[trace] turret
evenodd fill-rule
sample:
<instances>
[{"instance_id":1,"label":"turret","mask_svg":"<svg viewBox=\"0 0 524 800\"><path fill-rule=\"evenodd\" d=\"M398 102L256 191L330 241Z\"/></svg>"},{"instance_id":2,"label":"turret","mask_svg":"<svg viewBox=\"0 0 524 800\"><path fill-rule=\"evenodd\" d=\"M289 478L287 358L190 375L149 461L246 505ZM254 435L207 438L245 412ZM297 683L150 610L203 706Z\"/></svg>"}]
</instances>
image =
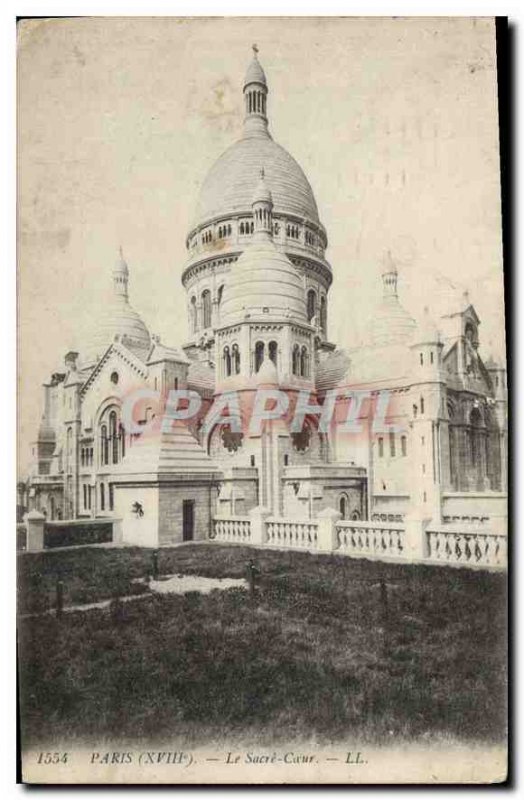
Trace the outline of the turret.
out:
<instances>
[{"instance_id":1,"label":"turret","mask_svg":"<svg viewBox=\"0 0 524 800\"><path fill-rule=\"evenodd\" d=\"M417 382L442 382L442 355L443 345L440 337L440 333L426 306L423 316L418 325L414 334L411 349L413 353L413 373L416 378Z\"/></svg>"},{"instance_id":2,"label":"turret","mask_svg":"<svg viewBox=\"0 0 524 800\"><path fill-rule=\"evenodd\" d=\"M268 90L266 78L265 74L258 60L258 48L256 44L253 45L253 58L245 75L243 90L245 106L244 131L244 136L268 136L268 122L266 111Z\"/></svg>"},{"instance_id":3,"label":"turret","mask_svg":"<svg viewBox=\"0 0 524 800\"><path fill-rule=\"evenodd\" d=\"M112 273L114 294L118 297L122 297L126 302L128 299L128 291L129 269L123 255L122 246L119 249L119 256L113 268Z\"/></svg>"},{"instance_id":4,"label":"turret","mask_svg":"<svg viewBox=\"0 0 524 800\"><path fill-rule=\"evenodd\" d=\"M265 175L263 167L260 172L260 179L253 196L252 204L254 225L254 234L253 241L269 239L268 238L272 239L272 215L273 203L271 193L265 182Z\"/></svg>"}]
</instances>

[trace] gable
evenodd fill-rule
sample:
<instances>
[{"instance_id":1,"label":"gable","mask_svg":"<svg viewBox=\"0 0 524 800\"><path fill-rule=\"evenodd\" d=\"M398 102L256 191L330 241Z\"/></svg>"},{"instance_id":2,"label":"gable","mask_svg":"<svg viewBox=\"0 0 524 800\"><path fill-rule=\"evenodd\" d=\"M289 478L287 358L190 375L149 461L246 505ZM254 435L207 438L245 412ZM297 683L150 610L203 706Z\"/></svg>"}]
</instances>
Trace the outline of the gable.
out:
<instances>
[{"instance_id":1,"label":"gable","mask_svg":"<svg viewBox=\"0 0 524 800\"><path fill-rule=\"evenodd\" d=\"M106 400L110 398L119 405L134 391L147 385L147 368L131 353L124 348L111 345L95 368L82 388L81 393L81 410L82 432L92 429L99 409Z\"/></svg>"}]
</instances>

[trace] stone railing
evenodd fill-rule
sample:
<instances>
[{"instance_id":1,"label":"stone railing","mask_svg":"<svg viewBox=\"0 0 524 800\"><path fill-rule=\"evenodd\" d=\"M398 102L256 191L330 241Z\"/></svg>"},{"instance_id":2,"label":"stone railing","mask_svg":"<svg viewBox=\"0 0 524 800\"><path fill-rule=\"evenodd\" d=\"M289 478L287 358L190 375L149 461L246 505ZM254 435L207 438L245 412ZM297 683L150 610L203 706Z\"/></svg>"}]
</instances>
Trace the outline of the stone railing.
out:
<instances>
[{"instance_id":1,"label":"stone railing","mask_svg":"<svg viewBox=\"0 0 524 800\"><path fill-rule=\"evenodd\" d=\"M406 558L405 528L402 524L394 523L384 523L357 521L340 521L335 525L340 552L355 556L382 558Z\"/></svg>"},{"instance_id":2,"label":"stone railing","mask_svg":"<svg viewBox=\"0 0 524 800\"><path fill-rule=\"evenodd\" d=\"M314 550L319 549L318 532L318 523L313 520L296 520L276 518L268 518L266 521L266 544L270 546L281 547L288 547L298 549Z\"/></svg>"},{"instance_id":3,"label":"stone railing","mask_svg":"<svg viewBox=\"0 0 524 800\"><path fill-rule=\"evenodd\" d=\"M212 538L218 541L237 543L249 543L251 539L251 523L249 517L225 517L223 518L215 518L213 521L213 534Z\"/></svg>"},{"instance_id":4,"label":"stone railing","mask_svg":"<svg viewBox=\"0 0 524 800\"><path fill-rule=\"evenodd\" d=\"M430 561L481 567L507 567L507 536L485 532L467 531L463 529L426 529L427 547L427 557Z\"/></svg>"},{"instance_id":5,"label":"stone railing","mask_svg":"<svg viewBox=\"0 0 524 800\"><path fill-rule=\"evenodd\" d=\"M352 557L409 563L447 564L459 566L495 569L505 569L507 565L507 536L479 530L469 530L461 528L434 527L417 518L407 518L404 522L344 521L336 510L328 508L321 511L316 519L293 519L270 516L270 511L261 507L252 509L248 517L216 517L213 521L213 526L210 538L216 541L318 552L329 552Z\"/></svg>"}]
</instances>

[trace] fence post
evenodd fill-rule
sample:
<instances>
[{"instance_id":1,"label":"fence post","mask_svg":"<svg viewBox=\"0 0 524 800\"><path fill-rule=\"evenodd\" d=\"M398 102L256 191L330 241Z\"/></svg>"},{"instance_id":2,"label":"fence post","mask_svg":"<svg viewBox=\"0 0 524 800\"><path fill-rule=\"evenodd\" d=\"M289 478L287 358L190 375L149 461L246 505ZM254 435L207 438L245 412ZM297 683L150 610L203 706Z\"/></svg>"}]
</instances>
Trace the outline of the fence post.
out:
<instances>
[{"instance_id":1,"label":"fence post","mask_svg":"<svg viewBox=\"0 0 524 800\"><path fill-rule=\"evenodd\" d=\"M261 545L267 541L266 520L270 515L269 510L261 506L259 506L252 509L249 513L251 533L250 540L250 544Z\"/></svg>"},{"instance_id":2,"label":"fence post","mask_svg":"<svg viewBox=\"0 0 524 800\"><path fill-rule=\"evenodd\" d=\"M63 613L64 601L64 585L62 580L58 579L56 583L56 617L61 618Z\"/></svg>"},{"instance_id":3,"label":"fence post","mask_svg":"<svg viewBox=\"0 0 524 800\"><path fill-rule=\"evenodd\" d=\"M123 522L121 518L117 518L112 520L112 542L115 543L119 543L119 544L123 543Z\"/></svg>"},{"instance_id":4,"label":"fence post","mask_svg":"<svg viewBox=\"0 0 524 800\"><path fill-rule=\"evenodd\" d=\"M341 513L335 509L328 507L319 512L317 516L318 524L318 548L325 551L334 551L339 547L338 536L336 529L336 524L342 517Z\"/></svg>"},{"instance_id":5,"label":"fence post","mask_svg":"<svg viewBox=\"0 0 524 800\"><path fill-rule=\"evenodd\" d=\"M407 514L405 518L406 557L413 561L421 561L427 558L429 554L427 542L426 529L430 519L424 519L416 514Z\"/></svg>"},{"instance_id":6,"label":"fence post","mask_svg":"<svg viewBox=\"0 0 524 800\"><path fill-rule=\"evenodd\" d=\"M41 513L35 510L33 510L26 514L24 519L26 524L26 551L40 551L44 549L44 528L46 517Z\"/></svg>"}]
</instances>

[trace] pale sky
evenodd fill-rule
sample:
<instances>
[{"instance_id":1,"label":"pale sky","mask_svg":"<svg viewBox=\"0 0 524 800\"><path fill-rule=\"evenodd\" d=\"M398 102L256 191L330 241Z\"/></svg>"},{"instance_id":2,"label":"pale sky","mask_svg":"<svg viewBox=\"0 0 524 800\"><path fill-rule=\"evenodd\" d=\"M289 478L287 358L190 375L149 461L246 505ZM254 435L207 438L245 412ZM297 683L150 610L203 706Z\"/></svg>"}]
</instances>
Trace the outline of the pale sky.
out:
<instances>
[{"instance_id":1,"label":"pale sky","mask_svg":"<svg viewBox=\"0 0 524 800\"><path fill-rule=\"evenodd\" d=\"M356 345L365 331L380 293L381 262L388 248L398 265L401 302L417 317L428 304L437 318L467 289L481 319L481 355L504 353L503 302L495 42L494 23L489 19L273 18L187 19L165 18L96 18L24 22L19 32L19 239L20 467L26 463L28 442L34 438L42 410L41 385L52 371L61 371L65 352L82 348L110 285L110 272L121 244L130 269L130 299L152 332L174 347L187 339L185 300L180 278L186 258L185 241L202 181L215 159L242 133L242 81L256 41L269 84L268 112L272 137L296 158L310 181L329 240L327 255L335 275L329 302L329 338L343 348Z\"/></svg>"}]
</instances>

